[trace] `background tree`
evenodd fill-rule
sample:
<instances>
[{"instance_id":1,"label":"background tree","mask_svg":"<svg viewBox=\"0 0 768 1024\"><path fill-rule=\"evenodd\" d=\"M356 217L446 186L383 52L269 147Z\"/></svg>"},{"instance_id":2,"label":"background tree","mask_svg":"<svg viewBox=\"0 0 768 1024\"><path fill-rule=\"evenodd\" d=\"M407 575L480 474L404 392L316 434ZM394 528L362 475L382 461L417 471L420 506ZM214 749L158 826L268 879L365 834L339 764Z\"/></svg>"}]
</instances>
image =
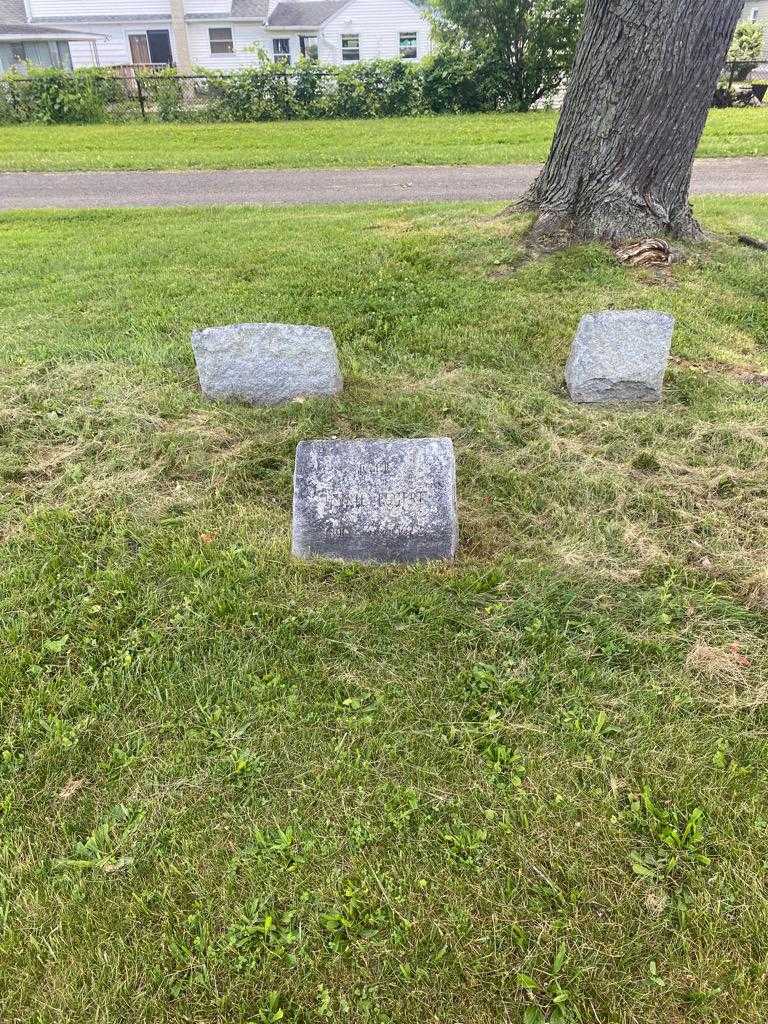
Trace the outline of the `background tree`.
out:
<instances>
[{"instance_id":1,"label":"background tree","mask_svg":"<svg viewBox=\"0 0 768 1024\"><path fill-rule=\"evenodd\" d=\"M564 105L546 167L521 203L539 214L531 233L532 242L547 245L579 240L598 239L614 242L667 233L676 238L701 240L703 234L690 209L689 190L694 155L704 127L715 88L744 0L587 0L583 28Z\"/></svg>"},{"instance_id":2,"label":"background tree","mask_svg":"<svg viewBox=\"0 0 768 1024\"><path fill-rule=\"evenodd\" d=\"M752 22L741 22L737 26L728 54L728 61L758 61L762 55L764 44L764 35L762 26Z\"/></svg>"},{"instance_id":3,"label":"background tree","mask_svg":"<svg viewBox=\"0 0 768 1024\"><path fill-rule=\"evenodd\" d=\"M561 85L572 62L583 9L583 0L430 0L429 6L433 16L437 37L449 46L459 46L472 51L498 79L498 92L505 105L515 110L526 111L538 100L553 92Z\"/></svg>"}]
</instances>

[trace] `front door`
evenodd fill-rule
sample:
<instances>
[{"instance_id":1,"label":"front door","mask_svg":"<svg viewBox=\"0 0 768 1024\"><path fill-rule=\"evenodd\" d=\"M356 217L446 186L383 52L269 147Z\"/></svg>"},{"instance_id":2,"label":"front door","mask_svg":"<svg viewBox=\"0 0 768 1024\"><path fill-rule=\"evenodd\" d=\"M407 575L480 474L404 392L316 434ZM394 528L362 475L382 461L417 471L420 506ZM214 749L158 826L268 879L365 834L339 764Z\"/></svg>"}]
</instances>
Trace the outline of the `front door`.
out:
<instances>
[{"instance_id":1,"label":"front door","mask_svg":"<svg viewBox=\"0 0 768 1024\"><path fill-rule=\"evenodd\" d=\"M166 30L151 30L146 32L151 63L156 64L161 64L172 65L173 61L170 39L170 33Z\"/></svg>"},{"instance_id":2,"label":"front door","mask_svg":"<svg viewBox=\"0 0 768 1024\"><path fill-rule=\"evenodd\" d=\"M146 65L150 63L149 47L146 33L129 34L129 42L131 57L131 63L134 65Z\"/></svg>"},{"instance_id":3,"label":"front door","mask_svg":"<svg viewBox=\"0 0 768 1024\"><path fill-rule=\"evenodd\" d=\"M301 35L299 38L301 55L306 59L314 61L318 61L318 37L315 35L309 36Z\"/></svg>"}]
</instances>

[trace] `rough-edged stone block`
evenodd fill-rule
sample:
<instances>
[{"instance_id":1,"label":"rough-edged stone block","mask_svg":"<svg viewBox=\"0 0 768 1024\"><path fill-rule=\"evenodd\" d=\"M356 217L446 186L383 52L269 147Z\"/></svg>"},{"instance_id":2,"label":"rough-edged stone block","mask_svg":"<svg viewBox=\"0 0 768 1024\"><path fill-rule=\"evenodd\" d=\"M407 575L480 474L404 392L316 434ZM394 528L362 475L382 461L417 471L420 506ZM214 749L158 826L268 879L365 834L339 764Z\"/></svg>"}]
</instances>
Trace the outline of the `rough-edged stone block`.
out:
<instances>
[{"instance_id":1,"label":"rough-edged stone block","mask_svg":"<svg viewBox=\"0 0 768 1024\"><path fill-rule=\"evenodd\" d=\"M202 392L209 399L233 399L260 406L269 406L311 396L330 396L339 393L343 387L334 337L330 329L299 325L257 323L212 327L193 332L192 343Z\"/></svg>"},{"instance_id":2,"label":"rough-edged stone block","mask_svg":"<svg viewBox=\"0 0 768 1024\"><path fill-rule=\"evenodd\" d=\"M566 368L566 383L571 399L579 403L657 402L661 399L664 375L667 367L675 321L671 315L651 310L629 310L625 311L604 311L584 316L575 336Z\"/></svg>"},{"instance_id":3,"label":"rough-edged stone block","mask_svg":"<svg viewBox=\"0 0 768 1024\"><path fill-rule=\"evenodd\" d=\"M293 553L300 557L316 556L365 563L403 563L453 559L459 539L454 449L451 439L443 438L391 440L316 440L300 442L296 453L293 512Z\"/></svg>"}]
</instances>

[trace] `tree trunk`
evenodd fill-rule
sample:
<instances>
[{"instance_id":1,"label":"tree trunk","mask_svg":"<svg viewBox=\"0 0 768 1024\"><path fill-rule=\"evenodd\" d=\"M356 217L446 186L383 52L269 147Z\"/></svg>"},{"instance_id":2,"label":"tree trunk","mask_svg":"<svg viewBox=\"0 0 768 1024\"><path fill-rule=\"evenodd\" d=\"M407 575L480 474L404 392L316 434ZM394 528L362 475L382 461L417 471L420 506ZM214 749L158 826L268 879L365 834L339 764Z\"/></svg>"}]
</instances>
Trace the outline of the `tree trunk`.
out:
<instances>
[{"instance_id":1,"label":"tree trunk","mask_svg":"<svg viewBox=\"0 0 768 1024\"><path fill-rule=\"evenodd\" d=\"M699 240L704 236L690 209L689 190L694 155L704 128L718 78L743 5L743 0L587 0L584 26L561 116L546 167L520 204L539 213L530 235L533 244L556 246L579 240L600 239L611 243L662 234L681 239Z\"/></svg>"}]
</instances>

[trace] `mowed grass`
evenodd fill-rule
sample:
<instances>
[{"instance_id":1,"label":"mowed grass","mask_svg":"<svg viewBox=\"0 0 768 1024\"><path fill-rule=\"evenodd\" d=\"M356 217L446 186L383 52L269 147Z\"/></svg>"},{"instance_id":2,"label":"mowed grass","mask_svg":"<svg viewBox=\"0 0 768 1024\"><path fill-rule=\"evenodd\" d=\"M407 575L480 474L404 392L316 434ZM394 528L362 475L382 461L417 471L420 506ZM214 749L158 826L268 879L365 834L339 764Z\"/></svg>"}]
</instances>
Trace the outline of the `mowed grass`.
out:
<instances>
[{"instance_id":1,"label":"mowed grass","mask_svg":"<svg viewBox=\"0 0 768 1024\"><path fill-rule=\"evenodd\" d=\"M598 246L528 262L521 259L522 219L494 220L497 207L439 207L17 213L0 218L0 647L0 999L4 1024L110 1022L465 1022L761 1022L767 1017L768 713L768 278L766 258L721 240L660 278L621 268ZM454 566L370 567L291 560L291 469L298 440L329 437L450 435L458 452L461 552ZM188 339L192 327L250 319L328 324L336 332L347 385L342 397L264 410L201 401ZM664 404L645 408L583 408L566 401L561 378L571 336L582 313L609 306L661 308L679 317ZM768 201L698 202L708 226L768 237Z\"/></svg>"},{"instance_id":2,"label":"mowed grass","mask_svg":"<svg viewBox=\"0 0 768 1024\"><path fill-rule=\"evenodd\" d=\"M523 114L483 114L348 121L304 121L246 124L142 124L75 126L25 126L0 128L0 170L46 170L313 168L523 163L545 161L558 115L549 111ZM705 157L768 155L768 108L712 110L698 155Z\"/></svg>"}]
</instances>

